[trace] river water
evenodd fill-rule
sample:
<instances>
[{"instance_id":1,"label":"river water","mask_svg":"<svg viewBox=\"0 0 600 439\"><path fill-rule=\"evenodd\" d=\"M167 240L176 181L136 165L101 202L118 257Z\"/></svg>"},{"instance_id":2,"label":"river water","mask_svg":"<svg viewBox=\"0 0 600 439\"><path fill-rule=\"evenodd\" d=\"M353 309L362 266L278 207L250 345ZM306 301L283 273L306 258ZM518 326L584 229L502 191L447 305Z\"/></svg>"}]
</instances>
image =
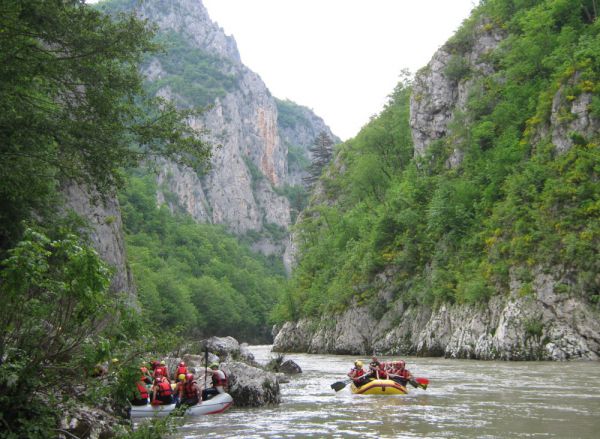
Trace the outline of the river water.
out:
<instances>
[{"instance_id":1,"label":"river water","mask_svg":"<svg viewBox=\"0 0 600 439\"><path fill-rule=\"evenodd\" d=\"M232 408L225 413L191 419L179 429L175 437L184 439L199 438L354 438L600 438L600 362L501 362L434 358L404 357L408 368L415 376L429 378L430 384L426 391L408 386L409 394L400 396L368 395L352 395L348 387L336 393L329 386L334 382L343 380L356 357L327 355L286 354L284 358L294 360L303 370L302 374L292 377L290 383L281 385L282 402L279 406L256 408ZM258 362L265 364L272 356L271 346L250 346ZM380 357L381 361L398 358ZM367 365L370 358L361 358Z\"/></svg>"}]
</instances>

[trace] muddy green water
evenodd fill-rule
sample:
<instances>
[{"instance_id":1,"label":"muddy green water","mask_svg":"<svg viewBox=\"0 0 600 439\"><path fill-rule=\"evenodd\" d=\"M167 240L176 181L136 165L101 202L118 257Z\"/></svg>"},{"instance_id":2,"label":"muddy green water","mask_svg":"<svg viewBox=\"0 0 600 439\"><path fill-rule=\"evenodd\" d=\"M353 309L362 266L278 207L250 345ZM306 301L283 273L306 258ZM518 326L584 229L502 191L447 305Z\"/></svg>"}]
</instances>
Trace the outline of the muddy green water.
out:
<instances>
[{"instance_id":1,"label":"muddy green water","mask_svg":"<svg viewBox=\"0 0 600 439\"><path fill-rule=\"evenodd\" d=\"M430 379L428 390L409 388L410 394L402 396L352 395L348 387L337 393L330 388L331 383L342 380L356 358L349 356L286 354L301 366L303 373L292 378L290 383L281 385L283 402L279 406L251 409L235 407L224 413L191 419L177 431L178 438L348 438L600 438L600 362L492 362L430 358L404 357L413 375ZM266 363L271 357L270 346L252 346L251 350L259 362ZM386 361L393 357L379 357Z\"/></svg>"}]
</instances>

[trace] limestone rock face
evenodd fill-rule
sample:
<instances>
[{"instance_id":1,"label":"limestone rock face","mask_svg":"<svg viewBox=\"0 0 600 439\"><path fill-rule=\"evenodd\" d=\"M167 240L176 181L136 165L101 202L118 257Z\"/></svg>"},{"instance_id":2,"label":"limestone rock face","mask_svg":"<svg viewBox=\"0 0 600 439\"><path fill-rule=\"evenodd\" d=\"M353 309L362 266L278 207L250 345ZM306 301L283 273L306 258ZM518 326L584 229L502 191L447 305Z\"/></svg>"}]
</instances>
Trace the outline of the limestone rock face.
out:
<instances>
[{"instance_id":1,"label":"limestone rock face","mask_svg":"<svg viewBox=\"0 0 600 439\"><path fill-rule=\"evenodd\" d=\"M279 191L284 185L297 182L298 177L288 178L288 145L312 144L311 134L324 127L330 133L323 121L307 109L301 123L293 123L280 130L277 102L260 77L242 63L234 37L226 35L220 27L210 19L208 12L200 0L180 0L170 1L153 0L140 3L138 14L157 24L160 32L167 33L175 32L194 48L222 61L216 68L224 75L234 79L234 85L217 98L202 116L189 122L194 126L206 132L205 140L214 146L210 170L200 178L194 170L164 162L158 180L160 189L156 199L159 204L166 204L174 211L182 208L200 222L225 225L232 232L239 235L266 230L266 226L274 226L287 231L291 224L289 200ZM284 255L289 244L287 238L281 241L267 236L257 241L253 248L266 254ZM162 80L168 76L167 68L157 59L146 62L143 72L150 81ZM179 103L186 103L188 97L175 94L168 86L163 86L156 94ZM287 137L282 141L281 132Z\"/></svg>"},{"instance_id":2,"label":"limestone rock face","mask_svg":"<svg viewBox=\"0 0 600 439\"><path fill-rule=\"evenodd\" d=\"M415 77L410 103L410 124L414 146L414 153L417 158L424 155L429 145L434 141L450 135L450 124L455 118L456 113L465 109L467 99L474 82L470 76L482 75L490 75L493 71L493 67L486 60L485 56L494 50L504 38L504 34L501 30L483 21L475 27L476 36L469 50L465 53L458 53L450 45L445 45L436 52L427 66L419 71ZM458 166L462 160L462 154L459 148L455 148L448 161L447 166L452 168ZM458 78L450 73L451 66L461 65L465 72L463 77Z\"/></svg>"},{"instance_id":3,"label":"limestone rock face","mask_svg":"<svg viewBox=\"0 0 600 439\"><path fill-rule=\"evenodd\" d=\"M561 86L555 95L552 102L552 110L550 120L550 126L543 127L541 130L542 136L550 134L551 139L556 148L559 153L563 153L569 150L573 145L573 140L570 133L576 133L584 139L589 140L600 131L600 120L591 116L590 111L593 96L591 91L584 91L580 94L576 96L571 96L565 91L566 86ZM580 85L583 81L579 72L575 72L568 82L567 85L572 87L576 85ZM586 89L585 84L582 88Z\"/></svg>"},{"instance_id":4,"label":"limestone rock face","mask_svg":"<svg viewBox=\"0 0 600 439\"><path fill-rule=\"evenodd\" d=\"M353 307L342 314L316 320L307 319L286 323L276 335L273 351L348 354L397 354L493 360L558 360L579 359L600 360L600 311L577 295L556 292L556 286L563 281L539 270L534 277L534 295L524 296L520 294L521 284L513 279L510 292L503 296L495 296L485 305L445 305L435 310L425 307L405 307L401 301L392 303L385 315L379 319L372 317L367 307Z\"/></svg>"},{"instance_id":5,"label":"limestone rock face","mask_svg":"<svg viewBox=\"0 0 600 439\"><path fill-rule=\"evenodd\" d=\"M90 223L90 234L93 246L103 260L113 267L115 271L111 284L111 291L126 293L133 304L136 292L131 273L126 264L126 256L123 227L119 203L116 196L108 197L102 200L94 190L74 183L67 183L62 189L66 203L66 209L71 209Z\"/></svg>"}]
</instances>

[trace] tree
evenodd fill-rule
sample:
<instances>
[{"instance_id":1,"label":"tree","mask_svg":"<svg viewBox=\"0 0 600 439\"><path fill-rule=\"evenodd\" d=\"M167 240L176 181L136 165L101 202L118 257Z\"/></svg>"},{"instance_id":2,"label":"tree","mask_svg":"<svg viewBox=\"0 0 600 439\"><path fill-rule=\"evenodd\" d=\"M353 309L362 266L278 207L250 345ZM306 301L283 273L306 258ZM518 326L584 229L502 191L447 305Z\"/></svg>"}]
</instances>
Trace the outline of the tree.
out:
<instances>
[{"instance_id":1,"label":"tree","mask_svg":"<svg viewBox=\"0 0 600 439\"><path fill-rule=\"evenodd\" d=\"M5 0L2 5L0 24L0 150L2 157L0 170L0 250L7 248L18 239L22 220L52 212L56 201L57 189L64 180L72 180L89 184L103 194L121 181L119 169L149 155L161 154L194 166L204 164L211 151L186 121L195 111L179 112L171 104L144 95L138 65L144 54L158 49L152 41L153 30L132 14L115 20L86 5L82 0Z\"/></svg>"},{"instance_id":2,"label":"tree","mask_svg":"<svg viewBox=\"0 0 600 439\"><path fill-rule=\"evenodd\" d=\"M304 182L311 186L316 182L321 175L324 168L331 160L333 153L333 140L322 130L316 138L313 146L308 150L311 152L312 162L308 169L308 176L304 177Z\"/></svg>"}]
</instances>

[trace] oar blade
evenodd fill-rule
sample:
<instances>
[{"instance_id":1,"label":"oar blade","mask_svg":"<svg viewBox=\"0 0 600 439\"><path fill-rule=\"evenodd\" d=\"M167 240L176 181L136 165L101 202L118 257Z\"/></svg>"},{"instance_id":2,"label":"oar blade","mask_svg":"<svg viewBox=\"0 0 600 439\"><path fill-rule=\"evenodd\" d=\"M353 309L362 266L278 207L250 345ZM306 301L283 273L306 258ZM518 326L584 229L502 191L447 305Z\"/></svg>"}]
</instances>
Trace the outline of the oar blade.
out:
<instances>
[{"instance_id":1,"label":"oar blade","mask_svg":"<svg viewBox=\"0 0 600 439\"><path fill-rule=\"evenodd\" d=\"M339 381L332 384L331 383L331 388L337 392L341 390L345 387L347 383L343 381Z\"/></svg>"},{"instance_id":2,"label":"oar blade","mask_svg":"<svg viewBox=\"0 0 600 439\"><path fill-rule=\"evenodd\" d=\"M429 383L429 380L426 378L419 377L415 379L416 383L423 389L426 390Z\"/></svg>"}]
</instances>

